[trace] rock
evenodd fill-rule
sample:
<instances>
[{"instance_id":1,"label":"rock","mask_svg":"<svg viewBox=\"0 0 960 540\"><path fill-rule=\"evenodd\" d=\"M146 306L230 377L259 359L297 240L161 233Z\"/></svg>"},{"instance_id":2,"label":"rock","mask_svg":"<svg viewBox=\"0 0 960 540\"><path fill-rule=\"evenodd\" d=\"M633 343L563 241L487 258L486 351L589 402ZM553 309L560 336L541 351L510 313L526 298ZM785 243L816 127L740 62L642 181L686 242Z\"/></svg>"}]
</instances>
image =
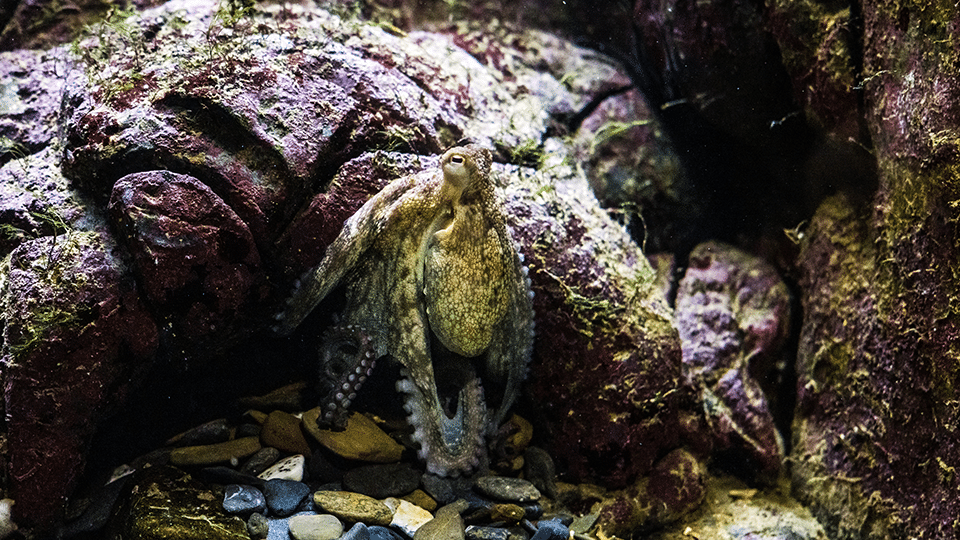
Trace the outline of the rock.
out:
<instances>
[{"instance_id":1,"label":"rock","mask_svg":"<svg viewBox=\"0 0 960 540\"><path fill-rule=\"evenodd\" d=\"M570 532L569 528L558 520L543 520L538 522L537 531L530 540L570 540Z\"/></svg>"},{"instance_id":2,"label":"rock","mask_svg":"<svg viewBox=\"0 0 960 540\"><path fill-rule=\"evenodd\" d=\"M101 530L106 525L113 514L118 501L123 493L125 493L135 471L131 471L131 473L112 480L97 490L90 497L90 502L81 515L61 528L56 535L60 538L71 538L83 534L91 534ZM9 512L14 501L8 499L0 500L0 524L4 522L4 511ZM0 539L5 539L6 535L2 533L2 524L0 526ZM12 518L7 516L8 521Z\"/></svg>"},{"instance_id":3,"label":"rock","mask_svg":"<svg viewBox=\"0 0 960 540\"><path fill-rule=\"evenodd\" d=\"M478 491L490 497L501 500L516 502L530 502L538 500L541 495L535 486L530 482L526 480L516 478L493 476L487 476L476 479L476 487Z\"/></svg>"},{"instance_id":4,"label":"rock","mask_svg":"<svg viewBox=\"0 0 960 540\"><path fill-rule=\"evenodd\" d=\"M397 463L395 464L362 466L347 471L343 477L343 485L346 490L363 494L378 499L409 494L419 486L421 474L414 470L408 463Z\"/></svg>"},{"instance_id":5,"label":"rock","mask_svg":"<svg viewBox=\"0 0 960 540\"><path fill-rule=\"evenodd\" d=\"M288 522L289 532L292 537L296 540L337 540L343 533L343 525L336 517L328 514L323 514L319 515L298 515L290 518Z\"/></svg>"},{"instance_id":6,"label":"rock","mask_svg":"<svg viewBox=\"0 0 960 540\"><path fill-rule=\"evenodd\" d=\"M511 524L515 524L526 517L525 509L515 504L493 504L490 509L490 520L494 522L505 522Z\"/></svg>"},{"instance_id":7,"label":"rock","mask_svg":"<svg viewBox=\"0 0 960 540\"><path fill-rule=\"evenodd\" d=\"M232 484L232 485L225 486L223 504L224 510L228 513L234 514L263 513L266 509L266 501L262 492L254 487L250 486Z\"/></svg>"},{"instance_id":8,"label":"rock","mask_svg":"<svg viewBox=\"0 0 960 540\"><path fill-rule=\"evenodd\" d=\"M438 505L436 501L421 489L417 489L402 497L400 497L430 512L432 512L437 509Z\"/></svg>"},{"instance_id":9,"label":"rock","mask_svg":"<svg viewBox=\"0 0 960 540\"><path fill-rule=\"evenodd\" d=\"M291 518L300 515L317 515L313 512L305 511L295 513L294 516L278 517L267 517L269 528L267 540L291 540L289 529L289 522Z\"/></svg>"},{"instance_id":10,"label":"rock","mask_svg":"<svg viewBox=\"0 0 960 540\"><path fill-rule=\"evenodd\" d=\"M249 437L211 445L193 446L177 448L172 451L170 457L170 463L179 466L208 465L233 462L254 454L261 448L259 438Z\"/></svg>"},{"instance_id":11,"label":"rock","mask_svg":"<svg viewBox=\"0 0 960 540\"><path fill-rule=\"evenodd\" d=\"M306 400L304 396L308 390L308 384L305 382L298 382L277 389L262 396L250 397L244 397L239 400L240 407L247 409L297 411L303 410L310 405L303 406Z\"/></svg>"},{"instance_id":12,"label":"rock","mask_svg":"<svg viewBox=\"0 0 960 540\"><path fill-rule=\"evenodd\" d=\"M255 476L248 475L226 466L215 466L213 467L206 467L200 470L196 473L196 477L203 482L224 485L224 486L232 484L249 485L259 488L261 488L264 482L263 480Z\"/></svg>"},{"instance_id":13,"label":"rock","mask_svg":"<svg viewBox=\"0 0 960 540\"><path fill-rule=\"evenodd\" d=\"M466 506L465 502L459 503L455 503L444 506L437 510L435 517L425 523L418 529L414 535L413 540L464 540L464 523L460 513Z\"/></svg>"},{"instance_id":14,"label":"rock","mask_svg":"<svg viewBox=\"0 0 960 540\"><path fill-rule=\"evenodd\" d=\"M382 501L393 511L393 515L390 525L401 530L409 537L413 537L419 528L425 523L433 519L434 516L425 510L407 501L391 497Z\"/></svg>"},{"instance_id":15,"label":"rock","mask_svg":"<svg viewBox=\"0 0 960 540\"><path fill-rule=\"evenodd\" d=\"M272 411L267 417L262 426L260 437L263 445L276 448L284 452L307 455L311 451L301 430L301 420L289 413L281 411Z\"/></svg>"},{"instance_id":16,"label":"rock","mask_svg":"<svg viewBox=\"0 0 960 540\"><path fill-rule=\"evenodd\" d=\"M268 537L269 529L269 523L263 514L257 513L251 514L246 523L247 529L251 539L256 540L264 539Z\"/></svg>"},{"instance_id":17,"label":"rock","mask_svg":"<svg viewBox=\"0 0 960 540\"><path fill-rule=\"evenodd\" d=\"M356 493L341 491L316 491L313 496L314 503L317 507L346 521L357 522L362 522L373 525L389 525L393 517L393 511L384 503L370 497Z\"/></svg>"},{"instance_id":18,"label":"rock","mask_svg":"<svg viewBox=\"0 0 960 540\"><path fill-rule=\"evenodd\" d=\"M552 499L557 499L556 476L554 463L548 452L538 447L532 446L527 448L524 453L524 476L529 481L543 494Z\"/></svg>"},{"instance_id":19,"label":"rock","mask_svg":"<svg viewBox=\"0 0 960 540\"><path fill-rule=\"evenodd\" d=\"M0 502L0 539L5 539L18 529L17 525L12 521L12 507L15 502L11 499L2 499Z\"/></svg>"},{"instance_id":20,"label":"rock","mask_svg":"<svg viewBox=\"0 0 960 540\"><path fill-rule=\"evenodd\" d=\"M267 480L280 479L298 482L302 480L304 476L305 458L303 455L294 455L283 459L277 462L259 475L262 480Z\"/></svg>"},{"instance_id":21,"label":"rock","mask_svg":"<svg viewBox=\"0 0 960 540\"><path fill-rule=\"evenodd\" d=\"M174 436L167 440L165 446L189 446L206 445L225 442L230 439L231 431L231 427L226 419L218 419L206 423Z\"/></svg>"},{"instance_id":22,"label":"rock","mask_svg":"<svg viewBox=\"0 0 960 540\"><path fill-rule=\"evenodd\" d=\"M112 238L99 233L74 230L53 236L24 241L9 255L9 266L0 264L0 318L5 322L2 348L4 408L6 437L6 476L9 480L7 494L18 503L13 507L13 520L22 527L55 524L60 519L67 496L80 479L84 466L86 449L100 419L107 410L119 408L150 365L159 340L156 325L129 280L125 265L113 255Z\"/></svg>"},{"instance_id":23,"label":"rock","mask_svg":"<svg viewBox=\"0 0 960 540\"><path fill-rule=\"evenodd\" d=\"M366 525L361 522L356 522L341 538L341 540L370 540L370 534Z\"/></svg>"},{"instance_id":24,"label":"rock","mask_svg":"<svg viewBox=\"0 0 960 540\"><path fill-rule=\"evenodd\" d=\"M272 447L264 447L248 459L240 468L241 473L255 476L259 475L275 463L276 463L280 455L280 451ZM300 479L292 478L287 479L301 480Z\"/></svg>"},{"instance_id":25,"label":"rock","mask_svg":"<svg viewBox=\"0 0 960 540\"><path fill-rule=\"evenodd\" d=\"M260 425L249 423L244 423L236 427L235 438L254 437L252 436L259 437L261 429Z\"/></svg>"},{"instance_id":26,"label":"rock","mask_svg":"<svg viewBox=\"0 0 960 540\"><path fill-rule=\"evenodd\" d=\"M497 527L481 526L475 526L471 525L466 528L465 533L465 538L468 540L508 540L509 537L509 533L507 529Z\"/></svg>"},{"instance_id":27,"label":"rock","mask_svg":"<svg viewBox=\"0 0 960 540\"><path fill-rule=\"evenodd\" d=\"M284 517L288 516L294 513L310 493L310 489L306 484L296 481L281 479L272 479L266 481L263 490L267 505L273 515Z\"/></svg>"},{"instance_id":28,"label":"rock","mask_svg":"<svg viewBox=\"0 0 960 540\"><path fill-rule=\"evenodd\" d=\"M790 293L772 266L731 246L716 242L699 244L690 254L688 267L677 292L675 315L683 347L684 372L702 391L704 412L713 433L715 451L746 456L749 461L738 465L739 470L748 471L758 479L774 483L782 468L784 446L760 382L782 380L782 375L773 370L779 361L780 349L790 328ZM779 386L771 385L769 389L773 396L785 393Z\"/></svg>"},{"instance_id":29,"label":"rock","mask_svg":"<svg viewBox=\"0 0 960 540\"><path fill-rule=\"evenodd\" d=\"M448 479L431 474L424 474L421 479L421 483L425 491L440 504L448 504L453 502L456 497L454 487Z\"/></svg>"},{"instance_id":30,"label":"rock","mask_svg":"<svg viewBox=\"0 0 960 540\"><path fill-rule=\"evenodd\" d=\"M399 461L404 448L387 435L373 422L363 415L358 413L352 413L349 418L346 429L340 432L329 430L321 430L316 423L320 410L316 408L304 413L302 421L305 430L322 445L336 454L347 459L378 463L391 463Z\"/></svg>"},{"instance_id":31,"label":"rock","mask_svg":"<svg viewBox=\"0 0 960 540\"><path fill-rule=\"evenodd\" d=\"M162 169L130 174L114 182L109 205L110 215L123 243L133 259L140 285L156 316L161 317L170 325L170 345L188 354L210 354L210 347L221 349L230 344L227 340L245 319L252 316L258 288L264 278L258 249L248 226L234 210L207 185L196 178Z\"/></svg>"},{"instance_id":32,"label":"rock","mask_svg":"<svg viewBox=\"0 0 960 540\"><path fill-rule=\"evenodd\" d=\"M165 538L176 538L180 540L234 540L247 537L247 528L244 520L236 516L229 516L223 513L219 497L180 470L170 466L148 467L136 473L133 480L134 484L130 497L122 507L117 523L122 524L120 534L124 538L160 539Z\"/></svg>"},{"instance_id":33,"label":"rock","mask_svg":"<svg viewBox=\"0 0 960 540\"><path fill-rule=\"evenodd\" d=\"M404 537L390 529L383 526L371 526L367 528L369 540L404 540Z\"/></svg>"}]
</instances>

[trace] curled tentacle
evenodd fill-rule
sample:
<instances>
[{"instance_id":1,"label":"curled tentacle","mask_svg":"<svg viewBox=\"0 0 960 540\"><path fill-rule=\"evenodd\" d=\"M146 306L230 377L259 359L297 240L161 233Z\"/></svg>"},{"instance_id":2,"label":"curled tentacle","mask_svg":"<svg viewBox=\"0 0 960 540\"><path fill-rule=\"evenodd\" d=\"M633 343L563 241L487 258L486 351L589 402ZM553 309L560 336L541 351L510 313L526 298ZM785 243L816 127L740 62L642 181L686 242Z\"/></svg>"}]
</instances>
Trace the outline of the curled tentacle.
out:
<instances>
[{"instance_id":1,"label":"curled tentacle","mask_svg":"<svg viewBox=\"0 0 960 540\"><path fill-rule=\"evenodd\" d=\"M346 428L350 405L363 384L372 373L376 362L376 355L371 338L360 326L351 325L343 327L335 327L328 330L320 353L321 359L319 382L322 412L316 421L320 427L326 429L342 430Z\"/></svg>"}]
</instances>

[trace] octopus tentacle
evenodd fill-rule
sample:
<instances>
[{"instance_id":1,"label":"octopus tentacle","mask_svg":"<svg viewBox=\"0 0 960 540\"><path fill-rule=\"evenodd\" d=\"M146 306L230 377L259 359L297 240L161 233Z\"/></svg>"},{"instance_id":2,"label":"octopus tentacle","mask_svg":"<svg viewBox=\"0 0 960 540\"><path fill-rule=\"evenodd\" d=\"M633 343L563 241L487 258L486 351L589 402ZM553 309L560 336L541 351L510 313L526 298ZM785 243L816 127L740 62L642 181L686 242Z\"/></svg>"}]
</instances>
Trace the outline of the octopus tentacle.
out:
<instances>
[{"instance_id":1,"label":"octopus tentacle","mask_svg":"<svg viewBox=\"0 0 960 540\"><path fill-rule=\"evenodd\" d=\"M404 409L409 413L408 421L414 429L413 439L420 444L419 456L426 462L427 472L441 476L466 474L476 469L485 453L485 437L487 429L487 417L480 380L474 376L462 386L457 397L457 408L452 418L444 414L436 391L424 393L414 383L406 370L401 370L401 378L397 383L397 390L406 395Z\"/></svg>"},{"instance_id":2,"label":"octopus tentacle","mask_svg":"<svg viewBox=\"0 0 960 540\"><path fill-rule=\"evenodd\" d=\"M350 405L365 381L372 374L377 358L371 336L358 324L332 328L326 333L324 345L321 349L320 379L319 384L321 395L321 413L317 420L319 427L328 429L341 430L346 428Z\"/></svg>"}]
</instances>

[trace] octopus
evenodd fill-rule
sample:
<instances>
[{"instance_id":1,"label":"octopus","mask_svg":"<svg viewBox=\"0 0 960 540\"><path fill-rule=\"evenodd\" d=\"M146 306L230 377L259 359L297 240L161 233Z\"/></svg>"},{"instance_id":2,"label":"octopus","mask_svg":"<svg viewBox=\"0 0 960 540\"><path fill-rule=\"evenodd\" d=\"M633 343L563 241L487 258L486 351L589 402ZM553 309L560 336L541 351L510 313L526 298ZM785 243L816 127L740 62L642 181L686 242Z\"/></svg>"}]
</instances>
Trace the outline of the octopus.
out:
<instances>
[{"instance_id":1,"label":"octopus","mask_svg":"<svg viewBox=\"0 0 960 540\"><path fill-rule=\"evenodd\" d=\"M527 270L508 230L502 208L491 179L492 154L487 149L473 144L452 148L442 155L438 168L393 180L345 222L339 235L328 248L321 262L302 277L278 320L278 331L290 334L329 293L342 284L347 302L339 326L328 332L321 354L322 401L319 422L324 427L344 426L348 407L379 358L388 356L402 365L396 387L403 395L405 409L428 472L440 475L470 474L485 457L485 437L500 424L519 392L531 353L534 334L532 298Z\"/></svg>"}]
</instances>

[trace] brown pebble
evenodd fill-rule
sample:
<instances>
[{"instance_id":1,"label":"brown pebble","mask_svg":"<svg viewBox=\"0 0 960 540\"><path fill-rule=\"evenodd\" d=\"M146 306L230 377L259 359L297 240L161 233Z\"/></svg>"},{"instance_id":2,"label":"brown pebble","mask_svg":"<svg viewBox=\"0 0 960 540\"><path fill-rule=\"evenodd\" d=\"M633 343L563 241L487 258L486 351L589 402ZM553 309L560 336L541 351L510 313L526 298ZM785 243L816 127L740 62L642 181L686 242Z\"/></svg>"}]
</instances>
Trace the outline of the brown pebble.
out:
<instances>
[{"instance_id":1,"label":"brown pebble","mask_svg":"<svg viewBox=\"0 0 960 540\"><path fill-rule=\"evenodd\" d=\"M371 497L356 493L343 491L316 491L313 497L314 502L317 507L328 513L350 522L362 522L369 525L389 526L393 517L393 513L387 505Z\"/></svg>"},{"instance_id":2,"label":"brown pebble","mask_svg":"<svg viewBox=\"0 0 960 540\"><path fill-rule=\"evenodd\" d=\"M438 505L437 501L421 489L417 489L401 498L418 506L430 512L434 512L437 509Z\"/></svg>"},{"instance_id":3,"label":"brown pebble","mask_svg":"<svg viewBox=\"0 0 960 540\"><path fill-rule=\"evenodd\" d=\"M524 518L525 512L523 508L517 505L511 504L494 504L490 510L490 520L494 522L506 522L512 524L519 522L520 520Z\"/></svg>"},{"instance_id":4,"label":"brown pebble","mask_svg":"<svg viewBox=\"0 0 960 540\"><path fill-rule=\"evenodd\" d=\"M279 411L273 411L267 417L260 434L260 439L263 445L273 447L288 453L309 455L311 450L300 428L301 423L300 419L287 412Z\"/></svg>"},{"instance_id":5,"label":"brown pebble","mask_svg":"<svg viewBox=\"0 0 960 540\"><path fill-rule=\"evenodd\" d=\"M229 462L234 459L247 458L261 449L260 440L256 437L248 437L216 444L177 448L171 451L170 458L170 463L177 466L206 465Z\"/></svg>"},{"instance_id":6,"label":"brown pebble","mask_svg":"<svg viewBox=\"0 0 960 540\"><path fill-rule=\"evenodd\" d=\"M338 432L319 428L316 422L321 408L315 408L303 414L302 423L305 430L323 446L344 458L375 463L391 463L399 461L404 448L384 432L370 419L360 413L352 413L349 417L346 430Z\"/></svg>"}]
</instances>

